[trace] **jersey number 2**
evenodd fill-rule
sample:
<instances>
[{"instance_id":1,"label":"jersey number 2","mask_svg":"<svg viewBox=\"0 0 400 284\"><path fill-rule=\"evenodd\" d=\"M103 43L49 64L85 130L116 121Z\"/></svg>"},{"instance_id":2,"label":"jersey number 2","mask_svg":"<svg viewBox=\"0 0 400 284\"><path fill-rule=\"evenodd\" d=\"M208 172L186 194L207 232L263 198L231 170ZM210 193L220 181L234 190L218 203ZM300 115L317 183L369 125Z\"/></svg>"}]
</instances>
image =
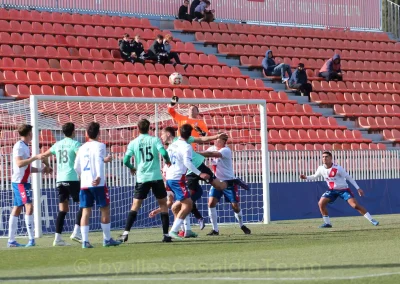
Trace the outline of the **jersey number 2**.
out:
<instances>
[{"instance_id":1,"label":"jersey number 2","mask_svg":"<svg viewBox=\"0 0 400 284\"><path fill-rule=\"evenodd\" d=\"M154 157L152 153L151 152L151 146L150 146L143 148L139 148L140 153L141 151L142 160L148 162L152 161Z\"/></svg>"},{"instance_id":2,"label":"jersey number 2","mask_svg":"<svg viewBox=\"0 0 400 284\"><path fill-rule=\"evenodd\" d=\"M89 171L90 170L90 166L89 165L90 160L88 156L85 156L85 157L87 160L86 164L83 170L84 171Z\"/></svg>"}]
</instances>

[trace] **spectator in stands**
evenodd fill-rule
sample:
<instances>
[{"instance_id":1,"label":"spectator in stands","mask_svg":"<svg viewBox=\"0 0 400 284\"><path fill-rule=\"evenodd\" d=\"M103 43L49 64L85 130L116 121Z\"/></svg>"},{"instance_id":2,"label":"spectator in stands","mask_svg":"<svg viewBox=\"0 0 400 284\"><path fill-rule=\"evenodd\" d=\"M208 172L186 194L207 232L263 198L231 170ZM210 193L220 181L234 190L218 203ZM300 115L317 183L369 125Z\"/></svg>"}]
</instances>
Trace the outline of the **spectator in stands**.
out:
<instances>
[{"instance_id":1,"label":"spectator in stands","mask_svg":"<svg viewBox=\"0 0 400 284\"><path fill-rule=\"evenodd\" d=\"M184 0L184 1L183 5L179 8L178 18L184 20L192 22L192 18L191 16L188 12L189 0Z\"/></svg>"},{"instance_id":2,"label":"spectator in stands","mask_svg":"<svg viewBox=\"0 0 400 284\"><path fill-rule=\"evenodd\" d=\"M135 62L135 58L132 56L133 52L130 40L129 41L130 36L127 33L123 35L123 39L119 40L119 47L121 55L121 57L127 61L134 63Z\"/></svg>"},{"instance_id":3,"label":"spectator in stands","mask_svg":"<svg viewBox=\"0 0 400 284\"><path fill-rule=\"evenodd\" d=\"M140 35L136 35L134 39L131 43L132 57L136 60L134 61L139 62L143 64L145 63L145 59L149 56L147 55L149 54L145 53L143 44L142 44Z\"/></svg>"},{"instance_id":4,"label":"spectator in stands","mask_svg":"<svg viewBox=\"0 0 400 284\"><path fill-rule=\"evenodd\" d=\"M288 82L288 86L293 89L295 89L302 93L302 94L307 96L310 97L310 94L312 90L312 88L311 84L307 82L308 80L306 72L303 63L299 63L297 68L293 73Z\"/></svg>"},{"instance_id":5,"label":"spectator in stands","mask_svg":"<svg viewBox=\"0 0 400 284\"><path fill-rule=\"evenodd\" d=\"M334 81L332 80L342 81L343 77L341 67L341 62L340 55L336 54L332 57L332 58L325 62L325 63L321 69L320 68L319 77L323 78L327 81Z\"/></svg>"},{"instance_id":6,"label":"spectator in stands","mask_svg":"<svg viewBox=\"0 0 400 284\"><path fill-rule=\"evenodd\" d=\"M157 61L158 63L165 64L170 62L168 54L166 50L163 42L164 38L163 35L157 35L157 37L149 49L148 54L150 59L154 61Z\"/></svg>"},{"instance_id":7,"label":"spectator in stands","mask_svg":"<svg viewBox=\"0 0 400 284\"><path fill-rule=\"evenodd\" d=\"M199 5L195 8L195 19L193 20L197 20L200 22L206 19L204 18L207 16L206 20L207 19L209 19L209 14L213 12L214 11L209 9L209 8L211 4L209 0L203 0L205 1L201 1Z\"/></svg>"},{"instance_id":8,"label":"spectator in stands","mask_svg":"<svg viewBox=\"0 0 400 284\"><path fill-rule=\"evenodd\" d=\"M195 10L198 5L202 2L204 1L202 0L195 0L193 1L192 2L192 3L190 7L190 15L192 18L193 20L195 17Z\"/></svg>"},{"instance_id":9,"label":"spectator in stands","mask_svg":"<svg viewBox=\"0 0 400 284\"><path fill-rule=\"evenodd\" d=\"M214 21L215 19L214 15L215 11L214 9L206 8L205 13L204 11L204 16L203 20L204 22L208 22L209 23Z\"/></svg>"},{"instance_id":10,"label":"spectator in stands","mask_svg":"<svg viewBox=\"0 0 400 284\"><path fill-rule=\"evenodd\" d=\"M182 64L180 60L179 55L175 52L171 52L171 48L170 41L174 40L173 39L173 36L169 34L167 34L164 38L163 42L164 46L164 48L167 54L168 54L168 58L169 60L174 59L175 61L174 66L177 64ZM184 67L185 70L187 68L187 64L185 64Z\"/></svg>"},{"instance_id":11,"label":"spectator in stands","mask_svg":"<svg viewBox=\"0 0 400 284\"><path fill-rule=\"evenodd\" d=\"M292 75L291 67L288 65L283 63L279 64L276 64L271 50L266 51L266 57L263 59L262 64L263 70L265 75L268 76L281 76L282 82L282 83L286 83L286 82ZM288 77L285 77L285 76L286 71L288 75Z\"/></svg>"}]
</instances>

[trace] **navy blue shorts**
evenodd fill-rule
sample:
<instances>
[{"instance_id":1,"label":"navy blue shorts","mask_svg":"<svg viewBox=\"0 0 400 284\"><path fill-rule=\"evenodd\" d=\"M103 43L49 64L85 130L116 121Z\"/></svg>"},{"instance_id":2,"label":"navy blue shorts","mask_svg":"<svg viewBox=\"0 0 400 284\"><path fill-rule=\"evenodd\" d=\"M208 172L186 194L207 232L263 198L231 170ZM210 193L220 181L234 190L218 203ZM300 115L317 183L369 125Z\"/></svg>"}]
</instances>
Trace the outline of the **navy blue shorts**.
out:
<instances>
[{"instance_id":1,"label":"navy blue shorts","mask_svg":"<svg viewBox=\"0 0 400 284\"><path fill-rule=\"evenodd\" d=\"M92 187L88 188L81 188L81 190L79 196L80 204L80 208L90 208L94 206L94 202L96 202L97 206L100 207L104 207L108 206L110 202L110 198L109 193L107 186L103 185L105 186Z\"/></svg>"},{"instance_id":2,"label":"navy blue shorts","mask_svg":"<svg viewBox=\"0 0 400 284\"><path fill-rule=\"evenodd\" d=\"M329 190L325 192L321 197L328 198L331 200L329 203L333 204L338 197L346 201L352 198L354 198L354 196L351 190L349 189L346 189L342 190Z\"/></svg>"},{"instance_id":3,"label":"navy blue shorts","mask_svg":"<svg viewBox=\"0 0 400 284\"><path fill-rule=\"evenodd\" d=\"M233 185L229 186L225 189L221 191L222 190L217 190L213 187L212 186L209 195L209 197L212 197L217 198L218 202L219 202L222 196L224 196L226 202L233 203L237 203L239 202L239 198L238 189L237 185Z\"/></svg>"}]
</instances>

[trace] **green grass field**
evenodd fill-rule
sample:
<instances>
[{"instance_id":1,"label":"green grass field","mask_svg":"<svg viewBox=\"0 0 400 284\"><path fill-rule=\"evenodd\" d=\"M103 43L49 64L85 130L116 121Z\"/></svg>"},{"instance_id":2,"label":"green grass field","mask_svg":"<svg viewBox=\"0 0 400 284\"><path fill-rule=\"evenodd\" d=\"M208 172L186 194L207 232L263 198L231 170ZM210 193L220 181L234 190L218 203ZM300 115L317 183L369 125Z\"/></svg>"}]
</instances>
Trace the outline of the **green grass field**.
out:
<instances>
[{"instance_id":1,"label":"green grass field","mask_svg":"<svg viewBox=\"0 0 400 284\"><path fill-rule=\"evenodd\" d=\"M196 226L194 230L199 233L199 238L169 243L161 243L160 229L132 230L129 242L118 247L106 248L101 247L101 233L92 233L90 237L95 249L83 250L76 242L70 247L52 247L53 236L47 236L37 240L37 247L6 249L6 239L0 239L0 282L69 283L77 282L120 283L127 282L144 283L184 283L188 282L205 283L291 283L400 283L400 215L375 216L380 222L381 226L373 227L364 217L332 218L334 229L318 229L322 219L273 222L269 225L250 225L253 235L244 235L237 226L220 226L220 236L213 237L205 236L211 225L199 232ZM116 237L119 232L112 232Z\"/></svg>"}]
</instances>

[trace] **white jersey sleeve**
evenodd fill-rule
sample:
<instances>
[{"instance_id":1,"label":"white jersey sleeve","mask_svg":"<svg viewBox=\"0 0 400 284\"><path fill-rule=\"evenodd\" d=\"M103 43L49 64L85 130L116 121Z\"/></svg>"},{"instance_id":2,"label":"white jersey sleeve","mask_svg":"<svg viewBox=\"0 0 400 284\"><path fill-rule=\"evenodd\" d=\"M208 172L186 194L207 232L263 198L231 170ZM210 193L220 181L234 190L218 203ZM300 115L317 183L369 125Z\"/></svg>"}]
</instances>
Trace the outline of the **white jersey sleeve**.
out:
<instances>
[{"instance_id":1,"label":"white jersey sleeve","mask_svg":"<svg viewBox=\"0 0 400 284\"><path fill-rule=\"evenodd\" d=\"M167 151L171 160L171 166L167 169L166 176L166 180L181 180L182 176L186 174L188 168L194 173L198 175L200 174L200 171L193 165L192 160L192 146L183 140L178 140L170 144Z\"/></svg>"},{"instance_id":2,"label":"white jersey sleeve","mask_svg":"<svg viewBox=\"0 0 400 284\"><path fill-rule=\"evenodd\" d=\"M346 181L347 180L352 183L352 184L356 189L360 189L358 185L348 173L340 166L336 164L333 164L331 168L327 168L323 165L318 168L315 174L311 176L307 176L308 181L309 180L314 180L318 178L320 176L322 176L326 182L330 190L341 190L348 189L348 185Z\"/></svg>"},{"instance_id":3,"label":"white jersey sleeve","mask_svg":"<svg viewBox=\"0 0 400 284\"><path fill-rule=\"evenodd\" d=\"M191 145L187 143L185 148L182 147L183 162L187 169L196 174L196 175L200 175L201 173L194 165L192 162L193 149Z\"/></svg>"},{"instance_id":4,"label":"white jersey sleeve","mask_svg":"<svg viewBox=\"0 0 400 284\"><path fill-rule=\"evenodd\" d=\"M18 167L16 161L17 157L19 157L24 160L29 159L31 154L29 148L27 144L21 140L15 144L13 148L12 163L12 182L15 183L30 183L30 179L31 165L23 166L25 167Z\"/></svg>"},{"instance_id":5,"label":"white jersey sleeve","mask_svg":"<svg viewBox=\"0 0 400 284\"><path fill-rule=\"evenodd\" d=\"M314 180L321 176L322 176L322 174L323 166L319 166L314 174L314 175L307 176L307 180Z\"/></svg>"}]
</instances>

